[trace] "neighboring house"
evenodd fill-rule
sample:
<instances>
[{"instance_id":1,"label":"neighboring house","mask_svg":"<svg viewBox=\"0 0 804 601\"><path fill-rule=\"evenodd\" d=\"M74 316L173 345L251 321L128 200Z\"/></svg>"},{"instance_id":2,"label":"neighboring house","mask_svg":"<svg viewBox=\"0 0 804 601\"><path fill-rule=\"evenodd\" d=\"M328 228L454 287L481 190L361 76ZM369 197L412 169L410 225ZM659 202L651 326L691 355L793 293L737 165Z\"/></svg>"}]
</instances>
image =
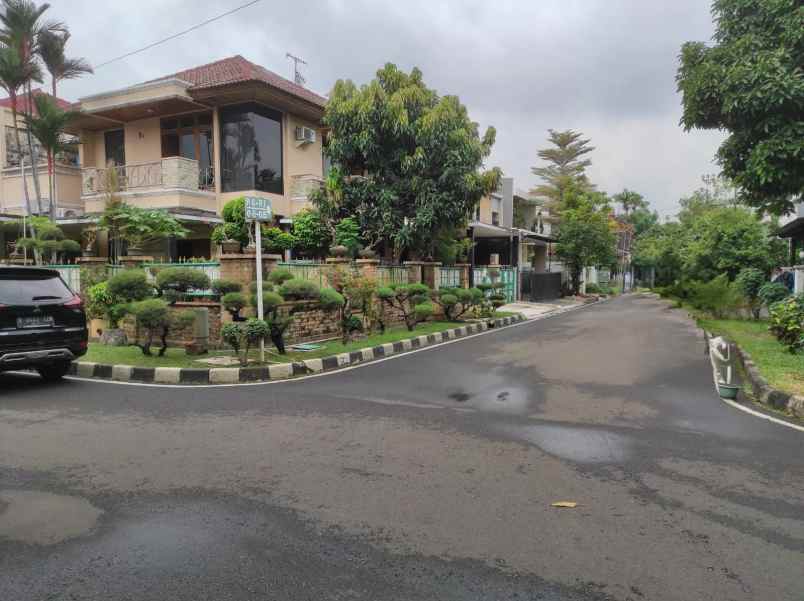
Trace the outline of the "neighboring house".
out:
<instances>
[{"instance_id":1,"label":"neighboring house","mask_svg":"<svg viewBox=\"0 0 804 601\"><path fill-rule=\"evenodd\" d=\"M164 209L178 217L191 232L187 239L166 241L146 249L148 254L172 260L194 257L212 257L217 251L209 238L212 227L221 222L220 211L227 201L242 195L270 198L277 223L289 225L297 212L309 206L308 193L323 182L324 168L321 125L326 98L284 78L238 55L129 87L81 98L72 108L82 113L72 127L79 135L82 178L80 198L85 216L70 222L80 226L95 220L104 207L107 169L116 169L123 202L134 206ZM97 246L100 256L108 255L108 242L100 235Z\"/></svg>"},{"instance_id":2,"label":"neighboring house","mask_svg":"<svg viewBox=\"0 0 804 601\"><path fill-rule=\"evenodd\" d=\"M548 271L548 246L552 241L548 225L545 233L543 220L541 233L533 228L539 224L538 209L534 211L531 218L525 217L524 227L514 227L514 202L524 202L526 198L514 192L513 177L503 177L499 187L495 192L482 198L469 225L469 234L474 242L472 257L473 265L483 266L493 264L495 259L502 265L534 269L540 271Z\"/></svg>"},{"instance_id":3,"label":"neighboring house","mask_svg":"<svg viewBox=\"0 0 804 601\"><path fill-rule=\"evenodd\" d=\"M2 169L0 173L0 213L15 215L24 215L26 211L20 163L23 156L31 211L35 214L39 212L37 204L31 168L31 158L27 141L24 117L22 112L28 103L28 96L24 94L18 96L18 124L22 149L17 148L14 132L10 98L0 99L0 123L2 130L0 137L0 157L2 157ZM77 215L83 211L81 196L81 176L78 157L78 149L76 145L75 151L58 154L55 162L57 217L67 217ZM38 141L34 140L34 152L38 158L37 164L40 193L42 200L42 214L49 215L49 194L47 161L46 154L39 149ZM64 109L70 108L70 102L57 98L57 103ZM32 97L45 93L37 89L32 91ZM0 250L0 258L4 254Z\"/></svg>"},{"instance_id":4,"label":"neighboring house","mask_svg":"<svg viewBox=\"0 0 804 601\"><path fill-rule=\"evenodd\" d=\"M780 229L778 234L782 239L787 239L789 244L788 266L783 269L786 271L793 271L794 275L794 291L797 293L804 293L804 258L804 200L796 205L796 211Z\"/></svg>"}]
</instances>

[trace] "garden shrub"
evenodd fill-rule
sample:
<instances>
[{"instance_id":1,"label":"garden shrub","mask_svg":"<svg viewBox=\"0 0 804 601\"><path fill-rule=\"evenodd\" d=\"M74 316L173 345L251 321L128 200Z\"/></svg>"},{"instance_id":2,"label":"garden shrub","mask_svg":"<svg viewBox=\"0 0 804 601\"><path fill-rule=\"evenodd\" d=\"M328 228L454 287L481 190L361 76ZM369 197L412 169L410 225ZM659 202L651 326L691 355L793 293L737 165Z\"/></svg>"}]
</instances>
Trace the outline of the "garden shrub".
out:
<instances>
[{"instance_id":1,"label":"garden shrub","mask_svg":"<svg viewBox=\"0 0 804 601\"><path fill-rule=\"evenodd\" d=\"M257 282L252 282L249 287L249 303L251 306L256 308L257 304L257 300L256 296L257 290ZM272 284L266 281L263 281L263 296L265 297L266 293L272 292L274 288Z\"/></svg>"},{"instance_id":2,"label":"garden shrub","mask_svg":"<svg viewBox=\"0 0 804 601\"><path fill-rule=\"evenodd\" d=\"M257 345L263 339L269 335L270 331L269 325L266 321L252 318L243 322L226 324L221 330L221 336L223 340L233 348L241 365L245 367L248 363L249 353L250 349Z\"/></svg>"},{"instance_id":3,"label":"garden shrub","mask_svg":"<svg viewBox=\"0 0 804 601\"><path fill-rule=\"evenodd\" d=\"M716 318L722 318L739 307L743 299L741 294L735 285L729 282L728 275L724 273L707 282L693 282L690 286L689 298L694 308L711 313Z\"/></svg>"},{"instance_id":4,"label":"garden shrub","mask_svg":"<svg viewBox=\"0 0 804 601\"><path fill-rule=\"evenodd\" d=\"M280 286L285 282L291 279L294 277L288 269L284 268L276 268L269 273L268 280L269 282L275 285Z\"/></svg>"},{"instance_id":5,"label":"garden shrub","mask_svg":"<svg viewBox=\"0 0 804 601\"><path fill-rule=\"evenodd\" d=\"M309 300L318 298L320 292L318 285L311 281L297 278L292 278L284 282L278 290L280 295L287 300Z\"/></svg>"},{"instance_id":6,"label":"garden shrub","mask_svg":"<svg viewBox=\"0 0 804 601\"><path fill-rule=\"evenodd\" d=\"M804 347L804 294L786 298L773 304L770 309L770 323L769 328L779 342L785 346L790 353L795 353Z\"/></svg>"},{"instance_id":7,"label":"garden shrub","mask_svg":"<svg viewBox=\"0 0 804 601\"><path fill-rule=\"evenodd\" d=\"M784 284L776 282L768 282L761 286L758 292L758 295L762 303L769 308L776 303L783 300L792 294Z\"/></svg>"},{"instance_id":8,"label":"garden shrub","mask_svg":"<svg viewBox=\"0 0 804 601\"><path fill-rule=\"evenodd\" d=\"M242 291L242 287L240 283L232 280L217 279L211 282L211 289L215 295L222 297L229 293L238 292L238 293Z\"/></svg>"},{"instance_id":9,"label":"garden shrub","mask_svg":"<svg viewBox=\"0 0 804 601\"><path fill-rule=\"evenodd\" d=\"M759 319L762 305L762 300L759 295L760 290L766 282L765 274L759 269L750 267L741 270L735 278L735 286L741 292L754 319Z\"/></svg>"},{"instance_id":10,"label":"garden shrub","mask_svg":"<svg viewBox=\"0 0 804 601\"><path fill-rule=\"evenodd\" d=\"M319 301L323 309L328 310L337 309L343 307L346 302L344 296L334 289L332 288L321 288L319 295Z\"/></svg>"},{"instance_id":11,"label":"garden shrub","mask_svg":"<svg viewBox=\"0 0 804 601\"><path fill-rule=\"evenodd\" d=\"M465 314L469 312L484 301L484 293L478 288L465 289L463 288L446 288L440 290L437 296L438 302L441 306L444 312L446 318L450 321L457 321Z\"/></svg>"},{"instance_id":12,"label":"garden shrub","mask_svg":"<svg viewBox=\"0 0 804 601\"><path fill-rule=\"evenodd\" d=\"M137 328L145 329L145 339L141 344L136 340L133 345L141 349L144 355L152 356L151 347L155 336L159 335L162 345L157 353L160 357L165 354L167 347L167 337L171 328L180 328L191 324L195 318L192 312L186 311L170 312L168 303L161 299L152 298L132 303L127 310L135 317Z\"/></svg>"},{"instance_id":13,"label":"garden shrub","mask_svg":"<svg viewBox=\"0 0 804 601\"><path fill-rule=\"evenodd\" d=\"M241 321L244 319L240 316L240 312L246 305L246 298L244 294L240 292L228 292L221 297L221 302L225 310L227 310L231 315L234 321Z\"/></svg>"},{"instance_id":14,"label":"garden shrub","mask_svg":"<svg viewBox=\"0 0 804 601\"><path fill-rule=\"evenodd\" d=\"M415 325L425 320L433 314L433 306L430 300L431 291L426 285L419 283L401 285L394 285L380 288L377 293L382 302L398 310L402 315L406 326L409 331L413 331Z\"/></svg>"},{"instance_id":15,"label":"garden shrub","mask_svg":"<svg viewBox=\"0 0 804 601\"><path fill-rule=\"evenodd\" d=\"M132 302L146 299L152 296L154 289L152 285L148 280L145 272L141 270L123 270L108 280L108 292L120 302Z\"/></svg>"},{"instance_id":16,"label":"garden shrub","mask_svg":"<svg viewBox=\"0 0 804 601\"><path fill-rule=\"evenodd\" d=\"M589 294L600 294L602 293L601 289L599 285L595 283L587 283L586 286L586 293Z\"/></svg>"},{"instance_id":17,"label":"garden shrub","mask_svg":"<svg viewBox=\"0 0 804 601\"><path fill-rule=\"evenodd\" d=\"M160 293L164 297L173 305L181 296L186 294L191 291L202 291L210 288L210 278L202 271L188 267L169 267L159 271L156 277L156 286Z\"/></svg>"}]
</instances>

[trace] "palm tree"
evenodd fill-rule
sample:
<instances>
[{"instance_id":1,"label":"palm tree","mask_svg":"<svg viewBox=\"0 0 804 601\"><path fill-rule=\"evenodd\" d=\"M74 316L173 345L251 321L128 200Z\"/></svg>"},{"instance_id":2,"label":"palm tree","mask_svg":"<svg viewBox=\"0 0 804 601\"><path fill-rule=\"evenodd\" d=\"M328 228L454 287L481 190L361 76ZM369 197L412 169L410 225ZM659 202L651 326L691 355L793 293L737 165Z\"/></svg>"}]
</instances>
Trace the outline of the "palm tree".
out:
<instances>
[{"instance_id":1,"label":"palm tree","mask_svg":"<svg viewBox=\"0 0 804 601\"><path fill-rule=\"evenodd\" d=\"M0 43L17 50L22 65L36 65L39 48L40 35L46 32L62 32L66 29L64 23L43 19L43 14L51 7L46 2L39 6L31 0L2 0L3 13L0 13ZM38 157L35 156L32 134L27 130L26 135L30 153L32 158L32 172L38 208L42 212L42 202L37 170ZM27 97L26 112L29 116L32 112L32 101L31 78L24 85ZM41 81L41 77L36 81Z\"/></svg>"},{"instance_id":2,"label":"palm tree","mask_svg":"<svg viewBox=\"0 0 804 601\"><path fill-rule=\"evenodd\" d=\"M65 54L65 48L70 36L69 31L65 30L62 34L52 31L45 31L39 35L39 53L46 67L52 78L52 94L55 99L57 95L57 81L76 78L88 73L93 73L93 69L84 58L67 58Z\"/></svg>"},{"instance_id":3,"label":"palm tree","mask_svg":"<svg viewBox=\"0 0 804 601\"><path fill-rule=\"evenodd\" d=\"M20 159L20 164L25 202L27 215L30 216L32 212L26 179L24 175L24 155L18 127L18 92L30 79L41 80L41 73L36 63L23 63L16 49L5 46L0 46L0 87L4 88L8 94L10 99L15 140Z\"/></svg>"},{"instance_id":4,"label":"palm tree","mask_svg":"<svg viewBox=\"0 0 804 601\"><path fill-rule=\"evenodd\" d=\"M55 158L58 153L70 148L74 145L65 141L65 129L68 124L77 114L73 111L64 111L57 104L55 98L42 93L34 98L36 115L26 115L26 123L29 131L34 135L46 152L48 164L48 177L50 205L49 209L51 220L55 220L56 214L55 181L54 172Z\"/></svg>"}]
</instances>

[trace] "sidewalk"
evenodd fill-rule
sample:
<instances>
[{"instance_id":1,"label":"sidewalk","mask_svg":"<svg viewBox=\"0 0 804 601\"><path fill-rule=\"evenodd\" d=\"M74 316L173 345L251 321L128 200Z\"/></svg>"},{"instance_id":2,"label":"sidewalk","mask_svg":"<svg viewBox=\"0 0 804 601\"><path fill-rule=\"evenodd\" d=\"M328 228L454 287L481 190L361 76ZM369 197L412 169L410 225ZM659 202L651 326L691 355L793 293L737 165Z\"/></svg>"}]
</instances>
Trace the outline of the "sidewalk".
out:
<instances>
[{"instance_id":1,"label":"sidewalk","mask_svg":"<svg viewBox=\"0 0 804 601\"><path fill-rule=\"evenodd\" d=\"M546 313L583 304L578 300L566 298L568 299L557 299L553 301L538 302L527 302L523 301L507 304L499 308L500 311L521 313L528 319L532 319L540 316Z\"/></svg>"}]
</instances>

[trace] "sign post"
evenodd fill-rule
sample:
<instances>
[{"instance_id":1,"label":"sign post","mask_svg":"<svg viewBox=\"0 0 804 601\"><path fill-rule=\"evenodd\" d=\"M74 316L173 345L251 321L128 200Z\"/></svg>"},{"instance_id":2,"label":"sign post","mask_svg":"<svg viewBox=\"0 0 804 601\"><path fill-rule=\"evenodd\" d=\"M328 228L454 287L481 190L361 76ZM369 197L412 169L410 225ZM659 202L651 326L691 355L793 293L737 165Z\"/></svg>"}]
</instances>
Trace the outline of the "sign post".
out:
<instances>
[{"instance_id":1,"label":"sign post","mask_svg":"<svg viewBox=\"0 0 804 601\"><path fill-rule=\"evenodd\" d=\"M262 255L261 236L261 222L273 220L271 200L257 197L245 197L245 217L246 221L253 221L255 225L256 258L257 310L257 316L259 320L264 320L263 299ZM260 362L264 364L265 356L265 346L264 339L260 339Z\"/></svg>"}]
</instances>

